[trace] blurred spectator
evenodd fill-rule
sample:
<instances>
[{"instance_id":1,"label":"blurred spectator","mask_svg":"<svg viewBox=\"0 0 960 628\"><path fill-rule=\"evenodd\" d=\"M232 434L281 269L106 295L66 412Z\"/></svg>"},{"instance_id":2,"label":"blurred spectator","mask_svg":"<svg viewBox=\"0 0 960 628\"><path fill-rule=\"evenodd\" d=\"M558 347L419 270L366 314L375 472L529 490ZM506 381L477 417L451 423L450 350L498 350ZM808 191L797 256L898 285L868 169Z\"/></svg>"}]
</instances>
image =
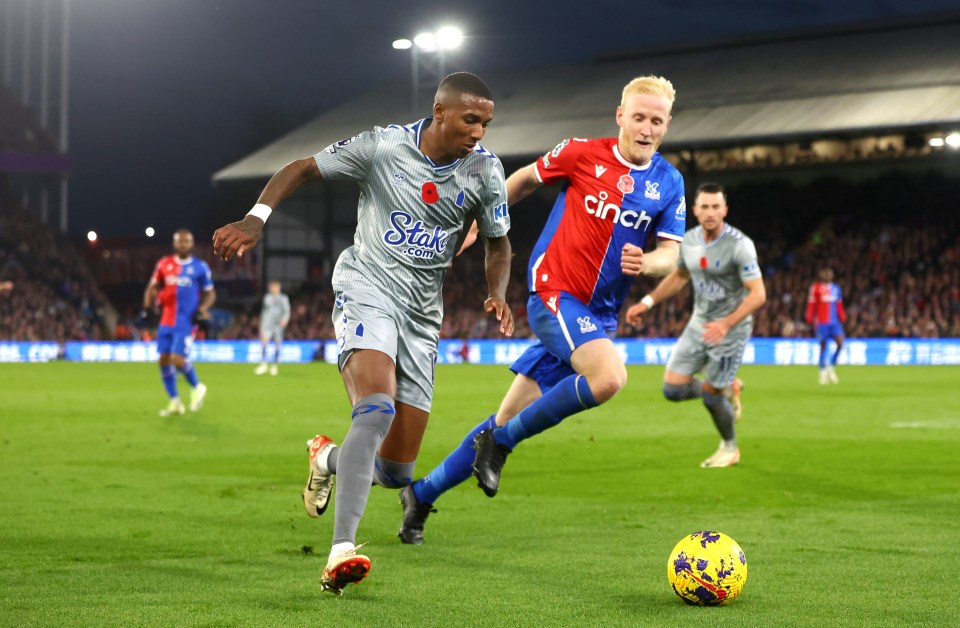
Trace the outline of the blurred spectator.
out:
<instances>
[{"instance_id":1,"label":"blurred spectator","mask_svg":"<svg viewBox=\"0 0 960 628\"><path fill-rule=\"evenodd\" d=\"M50 340L59 341L101 339L105 312L105 301L81 255L51 226L37 221L22 212L0 215L0 277L14 282L15 287L0 303L0 339L23 341Z\"/></svg>"}]
</instances>

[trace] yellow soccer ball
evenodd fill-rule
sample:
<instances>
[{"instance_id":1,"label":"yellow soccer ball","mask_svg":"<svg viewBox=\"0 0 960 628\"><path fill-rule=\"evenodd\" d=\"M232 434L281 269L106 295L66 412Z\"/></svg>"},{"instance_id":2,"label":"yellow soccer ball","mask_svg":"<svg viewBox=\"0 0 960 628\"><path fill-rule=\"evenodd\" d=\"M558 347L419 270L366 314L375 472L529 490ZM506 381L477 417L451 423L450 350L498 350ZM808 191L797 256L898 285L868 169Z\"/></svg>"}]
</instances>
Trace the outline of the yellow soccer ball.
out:
<instances>
[{"instance_id":1,"label":"yellow soccer ball","mask_svg":"<svg viewBox=\"0 0 960 628\"><path fill-rule=\"evenodd\" d=\"M684 537L674 548L668 560L667 575L672 589L687 604L703 606L725 605L740 595L747 578L747 563L745 555L738 543L724 533L713 531L699 531Z\"/></svg>"}]
</instances>

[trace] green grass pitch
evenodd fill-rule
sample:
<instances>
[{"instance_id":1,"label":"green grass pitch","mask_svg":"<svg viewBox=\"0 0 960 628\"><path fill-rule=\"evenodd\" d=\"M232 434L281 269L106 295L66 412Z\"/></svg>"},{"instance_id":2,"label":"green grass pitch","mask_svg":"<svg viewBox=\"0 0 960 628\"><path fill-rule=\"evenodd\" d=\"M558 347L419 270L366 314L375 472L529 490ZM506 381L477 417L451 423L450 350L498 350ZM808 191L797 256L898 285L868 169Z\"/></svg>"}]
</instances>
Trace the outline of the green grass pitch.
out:
<instances>
[{"instance_id":1,"label":"green grass pitch","mask_svg":"<svg viewBox=\"0 0 960 628\"><path fill-rule=\"evenodd\" d=\"M335 367L323 364L283 366L279 377L254 377L251 365L198 364L198 373L211 389L202 412L169 419L156 416L165 399L155 364L0 364L0 625L333 626L655 626L688 625L770 626L957 625L960 552L960 369L953 367L841 367L839 386L818 386L815 367L745 367L744 418L738 427L743 461L735 469L703 470L697 464L714 450L719 440L701 403L670 404L660 396L660 367L630 367L628 388L610 404L568 419L561 426L521 445L506 464L500 495L488 500L472 480L440 499L421 547L402 546L396 536L400 515L396 492L375 487L358 534L374 564L369 578L337 599L320 593L318 581L331 540L332 515L316 521L304 515L300 495L306 475L305 441L319 431L340 440L347 431L349 408ZM741 597L725 608L688 608L671 592L666 579L666 557L682 535L701 529L723 530L743 545L750 575ZM469 428L496 408L512 377L505 367L448 366L438 368L435 407L419 460L418 477L440 461Z\"/></svg>"}]
</instances>

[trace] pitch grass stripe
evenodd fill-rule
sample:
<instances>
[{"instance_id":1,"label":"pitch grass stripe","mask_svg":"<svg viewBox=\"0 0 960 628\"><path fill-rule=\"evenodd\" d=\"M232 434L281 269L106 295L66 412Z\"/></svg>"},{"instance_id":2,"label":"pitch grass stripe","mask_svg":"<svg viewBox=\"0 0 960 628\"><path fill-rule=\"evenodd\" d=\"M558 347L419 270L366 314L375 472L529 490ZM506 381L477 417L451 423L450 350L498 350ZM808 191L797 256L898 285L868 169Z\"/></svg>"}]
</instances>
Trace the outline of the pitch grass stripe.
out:
<instances>
[{"instance_id":1,"label":"pitch grass stripe","mask_svg":"<svg viewBox=\"0 0 960 628\"><path fill-rule=\"evenodd\" d=\"M960 430L891 430L892 421L960 421L959 366L845 367L841 386L821 387L811 366L743 366L749 414L740 431L741 464L709 473L697 465L717 447L716 432L701 403L672 403L661 397L662 366L628 366L628 384L617 397L525 442L505 469L500 494L491 501L470 480L439 499L440 516L428 520L423 547L402 545L396 535L402 515L396 491L373 486L359 533L374 564L368 578L338 598L318 592L333 520L305 515L301 495L308 469L305 441L321 430L338 440L349 430L351 407L334 363L291 364L268 382L252 374L254 364L199 364L196 368L211 392L201 412L166 418L156 416L166 399L155 364L1 363L0 446L0 626L310 626L393 626L448 628L455 626L688 626L711 623L772 628L807 626L956 626L953 565L960 564L960 495L955 472ZM719 528L735 538L750 558L750 575L742 596L721 610L685 606L671 590L665 571L669 553L682 533ZM439 364L434 409L417 462L421 473L439 463L484 414L491 414L514 378L505 366Z\"/></svg>"}]
</instances>

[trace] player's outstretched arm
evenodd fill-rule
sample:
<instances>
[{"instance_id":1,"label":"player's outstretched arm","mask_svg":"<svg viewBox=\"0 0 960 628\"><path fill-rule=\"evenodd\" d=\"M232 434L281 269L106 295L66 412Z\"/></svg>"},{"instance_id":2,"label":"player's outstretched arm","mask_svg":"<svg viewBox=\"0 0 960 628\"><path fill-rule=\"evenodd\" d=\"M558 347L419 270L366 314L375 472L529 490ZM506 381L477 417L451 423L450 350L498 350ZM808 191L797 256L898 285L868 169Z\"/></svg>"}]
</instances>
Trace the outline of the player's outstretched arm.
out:
<instances>
[{"instance_id":1,"label":"player's outstretched arm","mask_svg":"<svg viewBox=\"0 0 960 628\"><path fill-rule=\"evenodd\" d=\"M242 220L223 226L215 232L213 237L214 253L226 261L236 255L241 258L243 253L253 248L258 241L267 217L275 207L306 182L322 180L321 174L314 158L310 157L289 163L278 171L267 184L258 199L256 208Z\"/></svg>"},{"instance_id":2,"label":"player's outstretched arm","mask_svg":"<svg viewBox=\"0 0 960 628\"><path fill-rule=\"evenodd\" d=\"M642 320L642 316L652 309L655 304L666 300L677 294L689 282L690 274L685 268L676 267L673 271L662 280L652 292L647 295L639 302L628 308L625 317L626 322L632 325L639 325Z\"/></svg>"},{"instance_id":3,"label":"player's outstretched arm","mask_svg":"<svg viewBox=\"0 0 960 628\"><path fill-rule=\"evenodd\" d=\"M514 324L512 311L506 301L506 293L510 272L512 253L510 242L507 236L490 238L483 237L486 253L485 264L488 287L488 297L484 302L484 311L494 313L500 324L500 330L506 337L511 337L514 330Z\"/></svg>"},{"instance_id":4,"label":"player's outstretched arm","mask_svg":"<svg viewBox=\"0 0 960 628\"><path fill-rule=\"evenodd\" d=\"M542 184L536 173L535 164L530 164L519 169L509 176L506 181L507 197L508 206L512 206L516 203L528 196L534 191L542 185Z\"/></svg>"}]
</instances>

